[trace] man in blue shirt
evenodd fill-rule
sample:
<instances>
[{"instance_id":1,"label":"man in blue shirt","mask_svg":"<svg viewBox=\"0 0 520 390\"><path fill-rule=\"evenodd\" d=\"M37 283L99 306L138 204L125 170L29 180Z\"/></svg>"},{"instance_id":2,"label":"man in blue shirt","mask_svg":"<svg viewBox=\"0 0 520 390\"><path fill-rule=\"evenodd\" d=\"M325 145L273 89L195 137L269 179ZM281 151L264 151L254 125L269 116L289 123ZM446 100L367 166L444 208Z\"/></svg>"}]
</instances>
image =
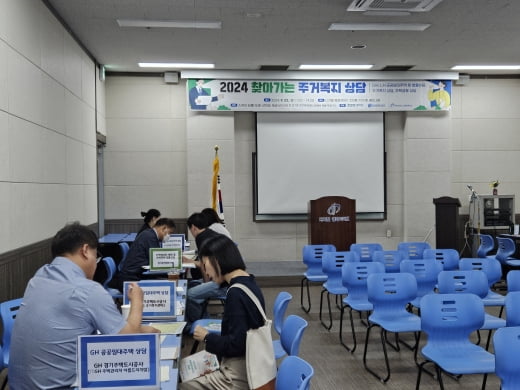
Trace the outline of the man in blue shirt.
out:
<instances>
[{"instance_id":1,"label":"man in blue shirt","mask_svg":"<svg viewBox=\"0 0 520 390\"><path fill-rule=\"evenodd\" d=\"M98 240L95 233L88 228L77 223L64 226L54 237L51 248L54 261L40 268L29 282L14 324L11 342L9 369L9 387L13 390L56 389L70 389L76 379L77 341L78 336L95 334L99 332L104 334L160 332L153 327L141 325L143 304L143 291L137 284L133 284L128 294L131 304L130 312L126 322L122 317L108 292L98 283L92 280L98 262L97 253Z\"/></svg>"}]
</instances>

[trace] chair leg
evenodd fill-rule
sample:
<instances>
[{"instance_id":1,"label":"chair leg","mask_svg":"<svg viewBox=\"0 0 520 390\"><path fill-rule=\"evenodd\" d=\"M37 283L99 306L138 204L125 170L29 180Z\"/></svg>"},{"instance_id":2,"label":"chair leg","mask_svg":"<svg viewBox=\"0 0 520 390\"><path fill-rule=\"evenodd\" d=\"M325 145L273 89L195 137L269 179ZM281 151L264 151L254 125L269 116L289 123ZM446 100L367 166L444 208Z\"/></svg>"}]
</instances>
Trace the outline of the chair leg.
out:
<instances>
[{"instance_id":1,"label":"chair leg","mask_svg":"<svg viewBox=\"0 0 520 390\"><path fill-rule=\"evenodd\" d=\"M307 313L309 313L311 308L311 303L309 287L309 281L305 276L301 281L301 285L300 300L301 308ZM303 303L303 298L304 284L304 282L306 286L307 300L307 307L305 307Z\"/></svg>"},{"instance_id":2,"label":"chair leg","mask_svg":"<svg viewBox=\"0 0 520 390\"><path fill-rule=\"evenodd\" d=\"M349 352L354 353L357 347L357 341L353 317L353 310L350 306L349 308L349 312L350 322L353 340L353 345L354 346L350 347L343 341L342 331L342 327L344 312L344 308L347 307L346 305L342 307L340 319L340 329L339 334L340 342ZM360 314L361 316L361 312L359 312Z\"/></svg>"},{"instance_id":3,"label":"chair leg","mask_svg":"<svg viewBox=\"0 0 520 390\"><path fill-rule=\"evenodd\" d=\"M364 352L363 359L363 363L366 370L377 378L383 383L386 383L390 378L390 368L388 356L386 346L387 342L386 337L386 333L382 327L380 333L381 342L385 359L385 364L387 373L384 378L370 368L367 364L367 358L366 360L367 353L369 336L371 328L378 325L373 324L368 327L366 335Z\"/></svg>"},{"instance_id":4,"label":"chair leg","mask_svg":"<svg viewBox=\"0 0 520 390\"><path fill-rule=\"evenodd\" d=\"M332 314L330 300L330 296L329 292L325 289L322 289L320 300L320 304L319 317L321 324L329 331L332 327ZM329 318L329 322L327 325L322 319L323 298L323 294L326 292L327 294L327 302Z\"/></svg>"}]
</instances>

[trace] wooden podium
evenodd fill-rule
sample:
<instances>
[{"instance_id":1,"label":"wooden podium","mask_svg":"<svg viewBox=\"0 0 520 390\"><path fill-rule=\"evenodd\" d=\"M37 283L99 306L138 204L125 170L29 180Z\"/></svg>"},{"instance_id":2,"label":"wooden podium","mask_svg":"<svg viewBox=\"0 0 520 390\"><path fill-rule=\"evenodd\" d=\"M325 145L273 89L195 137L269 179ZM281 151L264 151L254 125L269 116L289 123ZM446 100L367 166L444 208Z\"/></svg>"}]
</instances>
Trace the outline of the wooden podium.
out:
<instances>
[{"instance_id":1,"label":"wooden podium","mask_svg":"<svg viewBox=\"0 0 520 390\"><path fill-rule=\"evenodd\" d=\"M335 245L337 251L348 251L351 244L356 242L356 215L355 200L340 196L327 196L309 201L309 224L308 222L310 244L331 244Z\"/></svg>"}]
</instances>

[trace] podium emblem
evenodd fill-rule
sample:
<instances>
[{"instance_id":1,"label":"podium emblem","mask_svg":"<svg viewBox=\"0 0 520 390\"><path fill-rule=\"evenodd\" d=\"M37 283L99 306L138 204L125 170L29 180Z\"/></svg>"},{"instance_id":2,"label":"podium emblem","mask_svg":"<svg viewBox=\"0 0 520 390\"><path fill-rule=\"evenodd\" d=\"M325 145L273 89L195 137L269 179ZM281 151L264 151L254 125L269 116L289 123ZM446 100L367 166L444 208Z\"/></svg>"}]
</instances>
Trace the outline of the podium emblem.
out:
<instances>
[{"instance_id":1,"label":"podium emblem","mask_svg":"<svg viewBox=\"0 0 520 390\"><path fill-rule=\"evenodd\" d=\"M328 207L327 212L327 214L331 216L338 214L341 209L341 205L338 203L333 203Z\"/></svg>"}]
</instances>

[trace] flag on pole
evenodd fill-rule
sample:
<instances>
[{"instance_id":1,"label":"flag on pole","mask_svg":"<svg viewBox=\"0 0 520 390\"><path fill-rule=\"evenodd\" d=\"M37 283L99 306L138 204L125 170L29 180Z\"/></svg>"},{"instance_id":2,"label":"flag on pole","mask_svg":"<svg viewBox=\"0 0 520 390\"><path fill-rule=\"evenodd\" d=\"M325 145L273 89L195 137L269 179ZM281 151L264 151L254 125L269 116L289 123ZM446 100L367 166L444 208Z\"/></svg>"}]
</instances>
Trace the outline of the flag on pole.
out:
<instances>
[{"instance_id":1,"label":"flag on pole","mask_svg":"<svg viewBox=\"0 0 520 390\"><path fill-rule=\"evenodd\" d=\"M221 220L224 222L224 214L223 209L222 196L220 182L220 177L219 172L220 164L218 154L218 150L219 148L217 144L215 147L215 157L213 161L213 174L212 181L211 202L211 206L218 214Z\"/></svg>"}]
</instances>

